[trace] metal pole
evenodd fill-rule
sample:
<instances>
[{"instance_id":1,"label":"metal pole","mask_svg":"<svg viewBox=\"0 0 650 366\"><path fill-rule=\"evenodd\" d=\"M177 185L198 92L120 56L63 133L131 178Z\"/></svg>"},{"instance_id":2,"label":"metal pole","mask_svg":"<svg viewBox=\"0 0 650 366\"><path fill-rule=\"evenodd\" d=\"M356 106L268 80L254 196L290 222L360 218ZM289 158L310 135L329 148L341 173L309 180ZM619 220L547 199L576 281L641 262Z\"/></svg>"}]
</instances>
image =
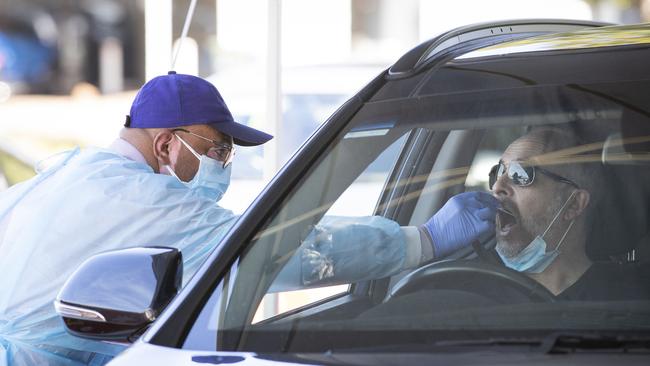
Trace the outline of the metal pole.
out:
<instances>
[{"instance_id":1,"label":"metal pole","mask_svg":"<svg viewBox=\"0 0 650 366\"><path fill-rule=\"evenodd\" d=\"M156 76L164 74L169 70L165 69L169 66L168 60L171 58L172 42L172 0L145 0L145 75L147 81Z\"/></svg>"},{"instance_id":2,"label":"metal pole","mask_svg":"<svg viewBox=\"0 0 650 366\"><path fill-rule=\"evenodd\" d=\"M123 47L121 41L115 37L109 37L103 39L100 44L99 51L99 82L101 93L111 93L118 92L123 90L123 82L124 78L123 67Z\"/></svg>"},{"instance_id":3,"label":"metal pole","mask_svg":"<svg viewBox=\"0 0 650 366\"><path fill-rule=\"evenodd\" d=\"M267 182L277 172L280 162L278 147L281 141L281 113L282 109L281 76L281 8L282 4L281 0L269 0L267 9L268 13L267 48L266 93L267 129L275 138L264 144L264 178ZM264 304L264 317L267 318L278 314L278 294L267 294Z\"/></svg>"},{"instance_id":4,"label":"metal pole","mask_svg":"<svg viewBox=\"0 0 650 366\"><path fill-rule=\"evenodd\" d=\"M282 0L269 0L268 3L267 47L266 94L267 128L274 137L274 139L264 145L264 153L265 159L264 176L267 181L277 172L280 162L280 158L278 148L282 139L280 135L281 131L282 92L281 91L281 12Z\"/></svg>"},{"instance_id":5,"label":"metal pole","mask_svg":"<svg viewBox=\"0 0 650 366\"><path fill-rule=\"evenodd\" d=\"M196 5L196 0L192 0L188 9L188 12L184 21L184 25L181 34L176 51L172 60L170 70L174 70L176 62L182 46L183 45L183 41L187 36Z\"/></svg>"}]
</instances>

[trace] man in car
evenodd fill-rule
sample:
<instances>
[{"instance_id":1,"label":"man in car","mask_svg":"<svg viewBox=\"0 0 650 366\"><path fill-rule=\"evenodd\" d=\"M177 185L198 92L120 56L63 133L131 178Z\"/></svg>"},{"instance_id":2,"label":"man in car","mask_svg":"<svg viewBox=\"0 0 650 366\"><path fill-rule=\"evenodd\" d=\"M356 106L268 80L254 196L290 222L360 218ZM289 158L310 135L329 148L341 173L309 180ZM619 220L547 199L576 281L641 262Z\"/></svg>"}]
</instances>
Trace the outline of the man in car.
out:
<instances>
[{"instance_id":1,"label":"man in car","mask_svg":"<svg viewBox=\"0 0 650 366\"><path fill-rule=\"evenodd\" d=\"M581 144L575 133L557 128L542 128L533 131L511 143L503 154L500 161L490 172L490 187L502 206L497 210L496 225L497 252L506 266L523 273L534 279L560 298L570 300L615 300L635 298L650 298L647 283L648 279L638 266L626 266L613 263L593 263L587 255L588 235L592 228L596 204L604 190L600 161L590 163L580 162L575 148Z\"/></svg>"},{"instance_id":2,"label":"man in car","mask_svg":"<svg viewBox=\"0 0 650 366\"><path fill-rule=\"evenodd\" d=\"M125 347L76 338L66 333L51 304L63 283L83 260L99 252L129 247L154 245L175 247L182 251L185 282L220 241L236 220L234 213L216 204L229 187L234 144L248 146L263 144L272 136L235 122L225 103L213 85L197 77L171 72L146 83L137 94L119 138L107 149L90 148L62 153L35 177L0 194L0 289L0 365L71 364L102 364ZM435 236L437 246L422 245L421 236L424 229L405 227L382 217L332 218L320 228L338 239L334 250L339 256L333 261L337 275L355 276L356 263L345 263L344 250L364 250L372 260L363 275L380 276L418 265L422 257L442 257L477 236L494 229L496 199L484 192L464 194L453 199L454 204L439 213L426 231ZM472 228L458 225L452 235L440 225L458 220L474 223ZM311 280L309 275L301 277L297 272L298 288ZM303 246L310 247L315 238L307 237Z\"/></svg>"}]
</instances>

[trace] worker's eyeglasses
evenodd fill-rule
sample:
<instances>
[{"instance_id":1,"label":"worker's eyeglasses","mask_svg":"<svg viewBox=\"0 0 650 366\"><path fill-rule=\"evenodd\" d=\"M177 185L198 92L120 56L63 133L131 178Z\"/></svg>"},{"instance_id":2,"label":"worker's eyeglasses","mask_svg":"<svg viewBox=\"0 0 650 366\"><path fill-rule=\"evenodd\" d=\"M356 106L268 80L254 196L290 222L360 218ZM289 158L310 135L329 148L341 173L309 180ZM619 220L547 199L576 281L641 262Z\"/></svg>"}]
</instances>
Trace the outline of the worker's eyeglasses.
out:
<instances>
[{"instance_id":1,"label":"worker's eyeglasses","mask_svg":"<svg viewBox=\"0 0 650 366\"><path fill-rule=\"evenodd\" d=\"M506 166L501 160L498 164L492 167L489 173L489 187L491 191L494 185L499 177L507 173L507 177L517 186L523 187L531 185L534 181L536 172L540 172L557 181L568 184L579 189L579 187L575 182L537 166L526 165L516 161L512 161Z\"/></svg>"},{"instance_id":2,"label":"worker's eyeglasses","mask_svg":"<svg viewBox=\"0 0 650 366\"><path fill-rule=\"evenodd\" d=\"M171 131L176 132L180 131L202 139L211 142L214 146L207 151L205 155L209 157L218 161L223 162L223 168L227 167L232 161L234 157L235 152L235 148L230 144L225 143L210 139L200 135L194 133L188 130L179 128Z\"/></svg>"}]
</instances>

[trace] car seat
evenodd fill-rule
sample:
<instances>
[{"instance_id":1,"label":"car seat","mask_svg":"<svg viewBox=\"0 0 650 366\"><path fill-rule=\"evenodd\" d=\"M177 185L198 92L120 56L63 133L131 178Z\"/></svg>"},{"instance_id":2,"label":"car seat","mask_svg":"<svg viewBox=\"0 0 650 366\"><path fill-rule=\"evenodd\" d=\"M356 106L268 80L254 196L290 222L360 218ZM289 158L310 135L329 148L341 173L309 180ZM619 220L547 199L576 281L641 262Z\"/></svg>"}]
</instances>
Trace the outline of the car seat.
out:
<instances>
[{"instance_id":1,"label":"car seat","mask_svg":"<svg viewBox=\"0 0 650 366\"><path fill-rule=\"evenodd\" d=\"M650 201L650 133L647 117L640 121L638 115L633 117L629 113L621 124L620 131L611 133L604 139L601 157L604 181L601 199L595 210L595 215L587 247L587 253L592 260L607 260L619 262L650 262L650 217L649 213Z\"/></svg>"}]
</instances>

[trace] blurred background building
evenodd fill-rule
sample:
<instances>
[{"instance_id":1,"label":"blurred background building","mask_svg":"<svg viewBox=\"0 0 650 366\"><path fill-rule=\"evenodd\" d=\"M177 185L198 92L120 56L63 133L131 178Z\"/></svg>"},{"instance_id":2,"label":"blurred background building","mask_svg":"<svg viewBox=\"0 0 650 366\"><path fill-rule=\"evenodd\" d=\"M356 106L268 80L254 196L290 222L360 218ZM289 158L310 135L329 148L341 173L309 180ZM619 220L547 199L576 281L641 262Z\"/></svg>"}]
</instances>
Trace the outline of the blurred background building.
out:
<instances>
[{"instance_id":1,"label":"blurred background building","mask_svg":"<svg viewBox=\"0 0 650 366\"><path fill-rule=\"evenodd\" d=\"M347 99L405 52L419 43L451 28L478 22L518 18L563 18L595 20L616 23L638 23L650 20L650 0L446 0L198 0L187 38L182 43L175 70L207 78L218 87L238 121L270 132L277 138L263 147L238 149L233 171L234 187L223 200L224 205L241 212L296 149ZM0 189L31 176L34 164L54 153L75 146L106 146L116 137L138 87L149 78L168 72L191 0L0 0Z\"/></svg>"}]
</instances>

